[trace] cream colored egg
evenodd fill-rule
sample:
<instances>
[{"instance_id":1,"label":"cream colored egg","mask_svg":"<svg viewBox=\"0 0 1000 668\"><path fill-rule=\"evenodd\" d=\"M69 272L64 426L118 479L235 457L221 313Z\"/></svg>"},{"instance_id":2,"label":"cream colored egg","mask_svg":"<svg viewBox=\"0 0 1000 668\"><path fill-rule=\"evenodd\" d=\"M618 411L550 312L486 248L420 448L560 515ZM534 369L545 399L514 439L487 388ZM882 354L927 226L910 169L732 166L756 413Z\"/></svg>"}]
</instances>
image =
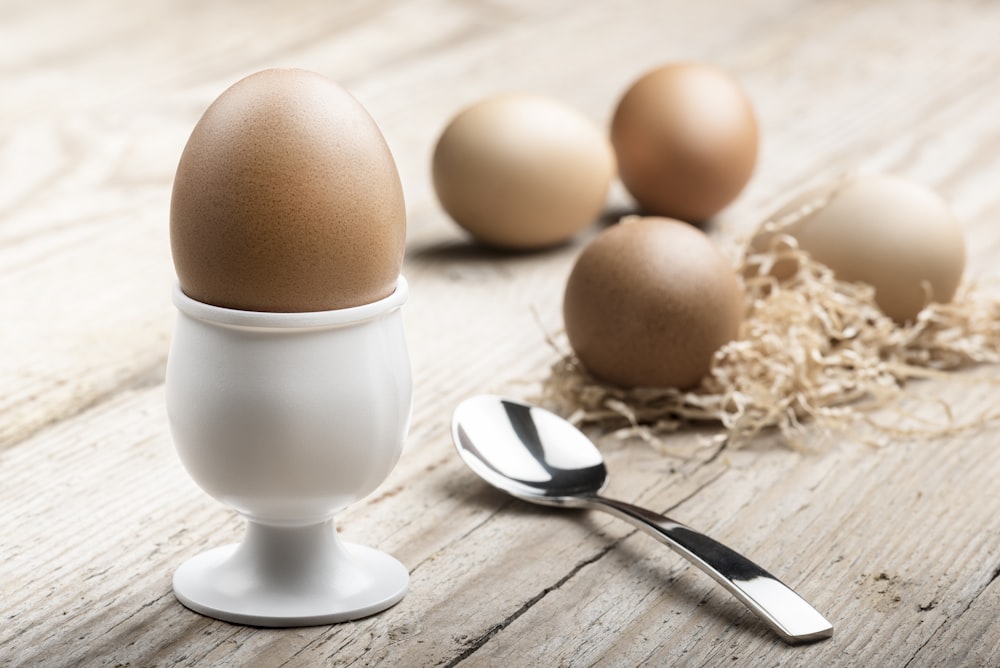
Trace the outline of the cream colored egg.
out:
<instances>
[{"instance_id":1,"label":"cream colored egg","mask_svg":"<svg viewBox=\"0 0 1000 668\"><path fill-rule=\"evenodd\" d=\"M193 130L178 164L171 201L170 234L173 257L181 288L188 296L206 303L233 309L284 312L333 310L376 301L393 293L403 260L406 226L402 187L392 155L374 120L350 94L320 74L296 69L274 69L255 73L228 88L210 105Z\"/></svg>"},{"instance_id":2,"label":"cream colored egg","mask_svg":"<svg viewBox=\"0 0 1000 668\"><path fill-rule=\"evenodd\" d=\"M849 282L862 282L874 286L876 302L883 312L898 322L912 321L929 302L948 302L953 298L961 281L965 265L965 245L962 226L944 200L933 191L917 183L893 176L876 174L854 176L827 184L798 197L772 216L771 220L786 220L790 223L783 231L795 238L802 249L832 270L838 279ZM753 242L758 249L765 243L765 237L760 237Z\"/></svg>"},{"instance_id":3,"label":"cream colored egg","mask_svg":"<svg viewBox=\"0 0 1000 668\"><path fill-rule=\"evenodd\" d=\"M668 387L687 388L695 385L709 372L715 351L738 335L743 312L742 289L734 269L705 234L686 222L653 217L628 219L601 232L580 254L567 280L563 308L565 328L571 346L584 366L597 377L622 387Z\"/></svg>"},{"instance_id":4,"label":"cream colored egg","mask_svg":"<svg viewBox=\"0 0 1000 668\"><path fill-rule=\"evenodd\" d=\"M483 243L511 249L536 249L564 242L596 219L601 213L616 166L610 143L594 123L570 107L546 97L511 93L474 104L454 117L439 138L433 156L433 182L440 203L453 220Z\"/></svg>"}]
</instances>

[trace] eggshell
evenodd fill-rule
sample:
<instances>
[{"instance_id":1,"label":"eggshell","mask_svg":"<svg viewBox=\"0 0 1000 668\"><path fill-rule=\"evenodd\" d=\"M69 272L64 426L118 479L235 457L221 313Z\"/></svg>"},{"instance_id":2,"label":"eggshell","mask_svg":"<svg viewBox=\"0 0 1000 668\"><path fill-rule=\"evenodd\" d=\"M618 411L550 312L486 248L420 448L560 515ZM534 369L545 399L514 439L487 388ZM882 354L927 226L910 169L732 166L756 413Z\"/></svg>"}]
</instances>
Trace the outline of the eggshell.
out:
<instances>
[{"instance_id":1,"label":"eggshell","mask_svg":"<svg viewBox=\"0 0 1000 668\"><path fill-rule=\"evenodd\" d=\"M401 268L405 242L405 210L402 187L391 153L375 122L350 94L319 74L297 69L275 69L258 72L236 83L211 104L193 130L178 164L171 201L170 234L174 262L182 291L198 301L234 309L284 312L333 310L372 302L392 294Z\"/></svg>"},{"instance_id":2,"label":"eggshell","mask_svg":"<svg viewBox=\"0 0 1000 668\"><path fill-rule=\"evenodd\" d=\"M451 120L438 140L433 157L433 183L441 205L454 221L483 243L511 249L535 249L561 243L595 220L602 210L616 168L611 145L598 127L583 115L557 101L542 96L511 94L491 98L464 109Z\"/></svg>"},{"instance_id":3,"label":"eggshell","mask_svg":"<svg viewBox=\"0 0 1000 668\"><path fill-rule=\"evenodd\" d=\"M787 220L789 225L781 230L796 239L800 247L818 261L829 267L840 281L867 283L875 288L875 301L884 313L899 322L911 321L930 301L947 302L953 298L960 284L965 265L965 245L962 226L943 199L933 191L917 183L888 175L873 174L855 176L829 183L799 196L772 216L770 220ZM758 249L766 245L769 235L760 235L751 243ZM791 273L794 267L777 267L777 275Z\"/></svg>"},{"instance_id":4,"label":"eggshell","mask_svg":"<svg viewBox=\"0 0 1000 668\"><path fill-rule=\"evenodd\" d=\"M686 223L668 218L633 218L602 231L580 254L569 276L564 297L564 320L569 343L582 363L595 376L616 385L627 387L667 387L688 388L695 385L708 373L715 351L737 336L743 313L742 290L734 269L704 233Z\"/></svg>"},{"instance_id":5,"label":"eggshell","mask_svg":"<svg viewBox=\"0 0 1000 668\"><path fill-rule=\"evenodd\" d=\"M611 125L611 137L618 160L621 181L645 212L695 222L710 218L735 199L752 175L758 153L758 126L750 101L738 83L725 72L711 65L696 63L675 63L658 68L644 75L630 87L618 103Z\"/></svg>"}]
</instances>

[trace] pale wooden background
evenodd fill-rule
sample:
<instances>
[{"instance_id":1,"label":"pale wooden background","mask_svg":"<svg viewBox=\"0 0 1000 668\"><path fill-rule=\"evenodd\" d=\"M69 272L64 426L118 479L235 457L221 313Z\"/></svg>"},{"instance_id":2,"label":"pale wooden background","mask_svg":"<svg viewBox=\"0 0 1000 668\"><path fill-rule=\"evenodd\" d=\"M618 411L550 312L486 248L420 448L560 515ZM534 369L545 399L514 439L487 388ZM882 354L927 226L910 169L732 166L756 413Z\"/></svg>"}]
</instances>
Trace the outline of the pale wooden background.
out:
<instances>
[{"instance_id":1,"label":"pale wooden background","mask_svg":"<svg viewBox=\"0 0 1000 668\"><path fill-rule=\"evenodd\" d=\"M438 208L429 182L429 154L444 123L461 106L493 92L523 90L552 94L605 124L623 87L645 69L671 59L703 59L731 69L754 99L764 136L761 162L748 190L711 228L721 243L732 243L783 198L804 184L852 169L891 171L931 185L949 199L967 228L971 278L995 280L1000 228L1000 2L763 0L752 2L390 1L172 2L2 0L0 10L0 666L631 665L983 666L1000 664L1000 467L996 424L946 439L900 439L877 451L846 437L829 439L819 454L797 454L768 442L715 457L669 458L643 445L600 440L613 474L611 493L676 516L744 552L786 580L834 621L836 637L804 648L783 645L710 580L654 541L610 517L536 509L508 499L479 482L454 455L448 429L451 408L463 397L486 390L529 391L516 381L541 377L555 357L542 332L558 330L564 278L587 235L553 252L516 256L493 254L471 245ZM173 452L164 414L163 374L173 319L167 216L173 170L189 132L208 103L237 78L271 65L317 69L347 86L378 120L397 158L408 200L410 301L405 309L416 387L414 422L402 462L379 491L341 516L343 535L390 551L411 570L411 591L399 605L373 618L335 626L275 631L234 626L198 616L176 603L169 586L173 569L192 553L239 538L242 523L192 484ZM1000 392L986 384L934 381L911 391L946 398L963 420L996 405ZM618 189L608 207L628 206Z\"/></svg>"}]
</instances>

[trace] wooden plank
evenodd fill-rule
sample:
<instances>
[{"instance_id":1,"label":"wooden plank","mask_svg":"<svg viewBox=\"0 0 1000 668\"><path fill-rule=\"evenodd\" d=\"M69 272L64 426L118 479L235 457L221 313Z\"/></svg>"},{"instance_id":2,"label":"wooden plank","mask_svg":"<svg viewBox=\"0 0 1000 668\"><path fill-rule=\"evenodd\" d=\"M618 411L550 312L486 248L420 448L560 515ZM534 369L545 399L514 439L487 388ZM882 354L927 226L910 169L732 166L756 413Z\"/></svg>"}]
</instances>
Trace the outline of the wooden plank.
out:
<instances>
[{"instance_id":1,"label":"wooden plank","mask_svg":"<svg viewBox=\"0 0 1000 668\"><path fill-rule=\"evenodd\" d=\"M428 666L465 655L474 663L516 660L526 648L542 649L564 665L729 658L731 642L743 653L783 662L829 656L832 647L855 661L898 664L936 633L946 634L954 618L990 625L996 591L987 587L1000 563L996 526L986 532L973 508L1000 473L988 434L941 443L916 440L893 445L874 457L869 447L848 444L820 456L769 449L728 453L726 460L669 472L660 454L619 443L603 443L612 471L645 471L645 480L614 481L611 491L634 499L697 524L784 575L839 625L834 641L792 650L777 641L707 579L648 538L611 519L530 508L491 491L467 474L439 437L418 451L415 443L381 493L344 515L343 534L387 548L411 566L412 590L403 603L380 616L345 625L289 632L248 629L205 620L182 609L169 592L169 573L186 555L239 537L239 522L195 488L178 465L162 426L162 387L127 395L44 434L0 459L9 478L0 501L11 517L0 579L6 613L0 647L17 640L16 666L59 655L67 666L102 660L175 663L195 659L236 666L260 654L277 657L302 642L301 656L318 660L333 650L338 659L377 663L378 657L406 656ZM949 542L927 541L927 532L946 525ZM174 634L203 640L195 646L172 639ZM44 622L54 617L63 621L56 629ZM51 467L39 471L39 454Z\"/></svg>"}]
</instances>

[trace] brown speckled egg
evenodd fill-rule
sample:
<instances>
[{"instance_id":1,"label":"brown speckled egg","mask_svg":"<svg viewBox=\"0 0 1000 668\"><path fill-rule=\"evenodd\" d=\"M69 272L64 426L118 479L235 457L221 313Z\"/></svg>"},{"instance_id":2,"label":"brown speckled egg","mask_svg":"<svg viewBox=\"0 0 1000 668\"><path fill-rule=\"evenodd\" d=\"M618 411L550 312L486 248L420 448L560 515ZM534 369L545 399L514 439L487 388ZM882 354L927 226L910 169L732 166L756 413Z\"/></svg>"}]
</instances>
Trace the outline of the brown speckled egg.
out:
<instances>
[{"instance_id":1,"label":"brown speckled egg","mask_svg":"<svg viewBox=\"0 0 1000 668\"><path fill-rule=\"evenodd\" d=\"M621 181L646 213L699 222L713 216L738 196L752 175L758 152L758 127L750 101L738 83L723 70L703 63L674 63L648 72L632 85L619 102L612 121L611 137L617 156Z\"/></svg>"},{"instance_id":2,"label":"brown speckled egg","mask_svg":"<svg viewBox=\"0 0 1000 668\"><path fill-rule=\"evenodd\" d=\"M252 311L297 312L339 309L377 301L393 292L403 259L405 240L405 211L402 188L393 158L379 128L361 105L338 85L318 74L298 69L273 69L256 73L232 85L211 104L195 127L182 154L175 177L170 210L170 237L174 262L181 288L189 297L215 306Z\"/></svg>"},{"instance_id":3,"label":"brown speckled egg","mask_svg":"<svg viewBox=\"0 0 1000 668\"><path fill-rule=\"evenodd\" d=\"M581 362L594 376L621 387L693 387L709 372L715 351L737 336L743 313L742 290L734 269L705 234L689 224L672 219L648 217L628 219L603 231L582 251L568 278L564 299L564 322L570 344Z\"/></svg>"}]
</instances>

